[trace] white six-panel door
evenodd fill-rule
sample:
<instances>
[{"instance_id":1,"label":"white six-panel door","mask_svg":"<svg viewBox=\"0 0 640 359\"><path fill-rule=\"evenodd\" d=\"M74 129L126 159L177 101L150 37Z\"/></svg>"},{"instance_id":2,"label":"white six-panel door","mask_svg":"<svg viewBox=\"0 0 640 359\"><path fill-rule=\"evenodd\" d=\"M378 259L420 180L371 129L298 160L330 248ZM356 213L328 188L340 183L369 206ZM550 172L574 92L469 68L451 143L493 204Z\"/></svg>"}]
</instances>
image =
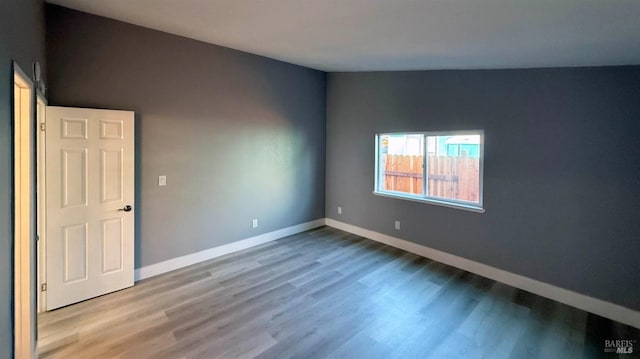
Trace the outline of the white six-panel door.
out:
<instances>
[{"instance_id":1,"label":"white six-panel door","mask_svg":"<svg viewBox=\"0 0 640 359\"><path fill-rule=\"evenodd\" d=\"M131 286L134 281L134 112L122 111L56 107L48 106L47 110L46 137L46 252L47 311Z\"/></svg>"}]
</instances>

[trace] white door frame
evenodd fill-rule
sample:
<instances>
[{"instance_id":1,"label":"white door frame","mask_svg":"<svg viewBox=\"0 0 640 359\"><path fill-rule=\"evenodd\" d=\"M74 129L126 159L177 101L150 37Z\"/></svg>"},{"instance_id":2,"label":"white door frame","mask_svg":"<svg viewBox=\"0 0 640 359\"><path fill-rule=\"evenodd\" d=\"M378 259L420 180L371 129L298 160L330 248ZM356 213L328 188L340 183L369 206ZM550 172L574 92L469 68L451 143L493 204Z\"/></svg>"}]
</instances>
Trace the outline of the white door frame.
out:
<instances>
[{"instance_id":1,"label":"white door frame","mask_svg":"<svg viewBox=\"0 0 640 359\"><path fill-rule=\"evenodd\" d=\"M46 125L46 113L47 99L39 92L36 101L36 120L37 124L36 128L37 136L37 206L38 210L37 233L38 237L37 250L37 294L37 303L38 313L46 311L46 228L46 135L44 129Z\"/></svg>"},{"instance_id":2,"label":"white door frame","mask_svg":"<svg viewBox=\"0 0 640 359\"><path fill-rule=\"evenodd\" d=\"M35 208L32 208L31 201L33 195L32 182L33 177L32 168L32 159L33 149L32 144L34 116L34 108L33 83L14 61L13 66L14 80L13 105L14 133L14 352L15 358L34 358L37 350L33 333L36 318L31 315L32 292L31 269L33 264L31 260L31 250L32 240L31 219L35 217Z\"/></svg>"}]
</instances>

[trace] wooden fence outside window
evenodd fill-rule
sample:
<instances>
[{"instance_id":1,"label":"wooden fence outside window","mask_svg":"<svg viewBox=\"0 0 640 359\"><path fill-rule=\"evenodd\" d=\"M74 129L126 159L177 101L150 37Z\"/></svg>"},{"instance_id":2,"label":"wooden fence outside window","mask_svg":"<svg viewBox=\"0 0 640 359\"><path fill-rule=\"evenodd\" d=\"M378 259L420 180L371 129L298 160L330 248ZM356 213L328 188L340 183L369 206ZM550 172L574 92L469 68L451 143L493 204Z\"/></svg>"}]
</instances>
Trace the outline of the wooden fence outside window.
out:
<instances>
[{"instance_id":1,"label":"wooden fence outside window","mask_svg":"<svg viewBox=\"0 0 640 359\"><path fill-rule=\"evenodd\" d=\"M436 156L430 155L427 159L428 196L430 196L474 202L479 202L479 158ZM423 156L384 155L384 190L401 192L421 195L423 190Z\"/></svg>"}]
</instances>

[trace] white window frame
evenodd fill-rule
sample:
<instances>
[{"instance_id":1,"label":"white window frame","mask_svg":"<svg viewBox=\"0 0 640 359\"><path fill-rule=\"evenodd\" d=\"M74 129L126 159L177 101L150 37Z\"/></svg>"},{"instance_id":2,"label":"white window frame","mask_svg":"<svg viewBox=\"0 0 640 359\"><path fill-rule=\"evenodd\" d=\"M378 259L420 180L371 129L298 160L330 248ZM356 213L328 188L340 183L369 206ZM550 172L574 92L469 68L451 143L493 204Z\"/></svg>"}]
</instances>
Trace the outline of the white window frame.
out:
<instances>
[{"instance_id":1,"label":"white window frame","mask_svg":"<svg viewBox=\"0 0 640 359\"><path fill-rule=\"evenodd\" d=\"M391 132L377 133L375 136L375 146L374 189L373 194L379 196L387 197L424 203L441 206L481 213L485 212L483 205L484 160L484 130L461 130L459 131L439 131L417 132ZM432 136L458 136L461 135L480 135L479 158L479 199L478 203L474 202L430 196L429 197L427 188L428 182L428 150L427 137ZM423 163L423 186L422 195L416 195L399 192L381 190L379 187L380 183L380 157L380 137L386 135L414 135L419 134L424 136Z\"/></svg>"}]
</instances>

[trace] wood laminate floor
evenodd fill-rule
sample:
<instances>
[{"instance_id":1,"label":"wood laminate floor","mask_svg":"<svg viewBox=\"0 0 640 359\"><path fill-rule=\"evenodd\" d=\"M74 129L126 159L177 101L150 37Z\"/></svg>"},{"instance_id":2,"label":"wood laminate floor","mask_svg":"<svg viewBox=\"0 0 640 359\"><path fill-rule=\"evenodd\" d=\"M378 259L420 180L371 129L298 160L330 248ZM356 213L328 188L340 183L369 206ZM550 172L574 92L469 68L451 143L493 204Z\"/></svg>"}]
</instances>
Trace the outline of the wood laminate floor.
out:
<instances>
[{"instance_id":1,"label":"wood laminate floor","mask_svg":"<svg viewBox=\"0 0 640 359\"><path fill-rule=\"evenodd\" d=\"M604 353L604 340L635 339L634 354L619 354L620 358L638 357L640 350L640 331L524 291L354 235L327 227L317 229L205 262L139 282L134 287L39 315L40 358L326 358L596 358L617 356Z\"/></svg>"}]
</instances>

